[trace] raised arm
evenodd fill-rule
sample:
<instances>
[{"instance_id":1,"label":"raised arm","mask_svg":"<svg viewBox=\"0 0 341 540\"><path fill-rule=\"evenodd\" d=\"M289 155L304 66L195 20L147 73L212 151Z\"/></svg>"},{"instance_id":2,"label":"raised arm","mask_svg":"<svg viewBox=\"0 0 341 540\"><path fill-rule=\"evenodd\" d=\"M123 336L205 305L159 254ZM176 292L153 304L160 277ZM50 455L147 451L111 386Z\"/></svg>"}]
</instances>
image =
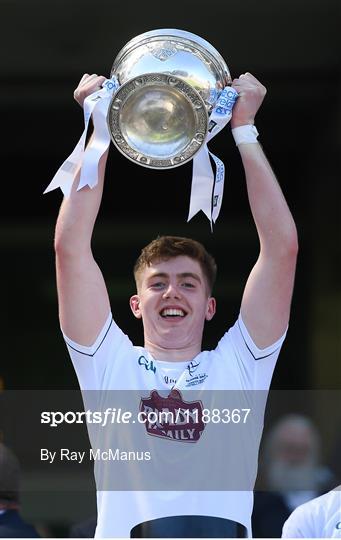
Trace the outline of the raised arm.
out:
<instances>
[{"instance_id":1,"label":"raised arm","mask_svg":"<svg viewBox=\"0 0 341 540\"><path fill-rule=\"evenodd\" d=\"M277 180L259 143L243 143L238 146L244 169L250 206L260 240L260 251L258 259L247 281L242 300L241 313L244 322L255 344L262 349L274 343L284 332L288 324L298 248L297 233L294 221ZM265 96L266 88L254 77L248 73L234 80L233 85L240 95L234 108L231 123L232 129L244 125L254 124L254 118Z\"/></svg>"},{"instance_id":2,"label":"raised arm","mask_svg":"<svg viewBox=\"0 0 341 540\"><path fill-rule=\"evenodd\" d=\"M56 268L60 323L63 331L71 339L82 345L88 346L94 343L110 311L109 300L104 280L101 272L93 257L91 246L91 240L94 226L101 202L107 154L101 157L99 168L99 180L97 186L92 189L85 187L77 192L79 172L75 179L70 197L64 199L62 203L57 221L55 235ZM89 75L85 73L73 95L81 106L86 97L98 89L106 78L95 75Z\"/></svg>"}]
</instances>

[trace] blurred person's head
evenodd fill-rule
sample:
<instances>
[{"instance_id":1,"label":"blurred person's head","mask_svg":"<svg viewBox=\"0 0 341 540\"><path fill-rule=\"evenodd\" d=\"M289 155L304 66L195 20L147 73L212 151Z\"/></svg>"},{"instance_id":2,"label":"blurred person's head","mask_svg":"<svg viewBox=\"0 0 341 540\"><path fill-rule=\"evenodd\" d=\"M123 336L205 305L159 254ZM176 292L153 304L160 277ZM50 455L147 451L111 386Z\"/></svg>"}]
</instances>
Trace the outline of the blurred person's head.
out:
<instances>
[{"instance_id":1,"label":"blurred person's head","mask_svg":"<svg viewBox=\"0 0 341 540\"><path fill-rule=\"evenodd\" d=\"M20 467L18 459L11 450L2 443L0 443L0 509L13 509L18 508L19 502L20 476Z\"/></svg>"},{"instance_id":2,"label":"blurred person's head","mask_svg":"<svg viewBox=\"0 0 341 540\"><path fill-rule=\"evenodd\" d=\"M296 414L292 414L284 417L278 421L269 434L265 444L265 462L267 487L271 490L279 491L308 490L318 490L325 481L323 470L319 465L320 457L320 438L316 428L311 420L304 416Z\"/></svg>"}]
</instances>

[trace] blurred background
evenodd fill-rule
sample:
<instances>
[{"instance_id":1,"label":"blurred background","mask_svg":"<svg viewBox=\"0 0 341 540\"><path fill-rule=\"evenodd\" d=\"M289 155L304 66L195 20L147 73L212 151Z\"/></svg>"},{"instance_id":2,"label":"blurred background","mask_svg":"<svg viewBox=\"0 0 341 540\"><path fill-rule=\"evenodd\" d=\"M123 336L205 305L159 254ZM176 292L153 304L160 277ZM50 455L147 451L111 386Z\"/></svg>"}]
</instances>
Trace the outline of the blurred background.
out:
<instances>
[{"instance_id":1,"label":"blurred background","mask_svg":"<svg viewBox=\"0 0 341 540\"><path fill-rule=\"evenodd\" d=\"M256 120L261 142L277 175L298 227L300 251L290 327L273 380L273 388L283 390L332 390L335 400L341 387L340 195L341 91L340 44L340 5L338 0L269 0L234 2L227 0L210 4L201 0L175 0L166 4L155 1L122 3L106 0L0 0L0 33L1 53L0 86L2 198L0 242L1 255L2 353L0 363L0 389L5 390L61 390L78 389L78 384L59 330L55 285L53 244L54 226L62 196L59 190L43 196L43 191L76 143L83 129L81 108L73 101L73 91L84 72L108 75L115 56L130 38L151 29L173 27L196 33L213 44L226 60L233 78L249 70L267 87L268 93ZM257 256L258 243L248 206L243 172L238 153L228 127L210 143L210 149L226 163L225 193L221 213L212 234L206 217L201 213L187 223L191 178L191 163L173 170L159 171L145 169L128 161L111 146L104 198L94 237L94 253L107 282L116 321L135 343L142 343L142 329L130 313L128 297L135 292L131 269L142 247L159 234L173 234L193 237L203 242L218 262L218 278L215 293L218 300L218 311L213 321L207 325L203 347L211 348L237 317L244 284ZM93 503L65 504L46 502L45 506L54 509L54 517L46 518L54 534L66 534L65 524L89 514ZM315 402L310 412L322 433L324 459L332 455L340 418ZM30 499L26 504L26 516L39 520L37 505ZM300 405L294 400L288 400L286 413L299 412ZM272 409L267 425L271 426L275 415Z\"/></svg>"}]
</instances>

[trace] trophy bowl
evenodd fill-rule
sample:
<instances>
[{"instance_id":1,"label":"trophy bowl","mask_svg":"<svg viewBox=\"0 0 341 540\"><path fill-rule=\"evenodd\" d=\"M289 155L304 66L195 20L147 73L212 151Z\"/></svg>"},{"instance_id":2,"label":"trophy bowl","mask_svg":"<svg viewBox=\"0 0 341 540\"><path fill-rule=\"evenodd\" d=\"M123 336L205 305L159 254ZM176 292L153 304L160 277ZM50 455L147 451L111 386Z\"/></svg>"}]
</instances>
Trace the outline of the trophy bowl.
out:
<instances>
[{"instance_id":1,"label":"trophy bowl","mask_svg":"<svg viewBox=\"0 0 341 540\"><path fill-rule=\"evenodd\" d=\"M175 29L161 29L144 33L134 38L124 46L115 59L111 71L111 77L115 76L120 86L114 95L109 106L107 120L111 138L116 147L128 158L141 165L151 168L159 169L176 167L190 160L198 152L205 140L209 126L209 116L224 87L231 85L231 77L225 61L214 47L204 39L189 32Z\"/></svg>"}]
</instances>

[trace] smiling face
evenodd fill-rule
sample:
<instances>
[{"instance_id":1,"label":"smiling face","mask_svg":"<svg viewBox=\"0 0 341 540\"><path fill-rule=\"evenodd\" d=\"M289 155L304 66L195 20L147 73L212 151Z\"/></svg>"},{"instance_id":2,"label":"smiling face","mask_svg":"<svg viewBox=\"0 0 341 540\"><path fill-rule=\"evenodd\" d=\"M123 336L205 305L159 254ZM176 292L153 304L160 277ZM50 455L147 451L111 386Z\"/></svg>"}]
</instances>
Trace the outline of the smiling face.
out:
<instances>
[{"instance_id":1,"label":"smiling face","mask_svg":"<svg viewBox=\"0 0 341 540\"><path fill-rule=\"evenodd\" d=\"M215 299L209 296L208 286L199 263L195 260L185 255L180 255L167 260L157 261L145 267L139 275L137 286L138 293L130 299L130 305L135 317L143 319L145 346L157 359L180 360L190 360L200 352L205 320L211 320L215 312Z\"/></svg>"}]
</instances>

